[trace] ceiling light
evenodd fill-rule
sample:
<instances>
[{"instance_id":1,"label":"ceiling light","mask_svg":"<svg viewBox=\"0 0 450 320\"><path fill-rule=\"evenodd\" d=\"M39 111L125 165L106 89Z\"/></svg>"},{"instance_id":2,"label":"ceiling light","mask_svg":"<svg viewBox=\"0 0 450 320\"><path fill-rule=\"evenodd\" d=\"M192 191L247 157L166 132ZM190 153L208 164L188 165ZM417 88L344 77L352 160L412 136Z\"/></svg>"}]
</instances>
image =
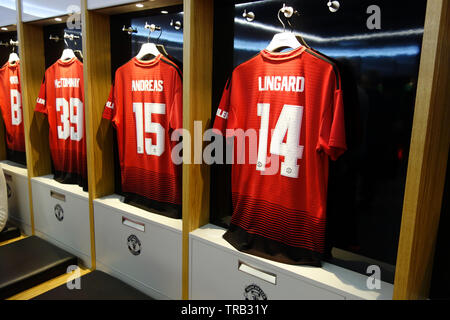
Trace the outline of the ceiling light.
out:
<instances>
[{"instance_id":1,"label":"ceiling light","mask_svg":"<svg viewBox=\"0 0 450 320\"><path fill-rule=\"evenodd\" d=\"M168 14L169 12L165 10L162 10L161 13L164 14Z\"/></svg>"},{"instance_id":2,"label":"ceiling light","mask_svg":"<svg viewBox=\"0 0 450 320\"><path fill-rule=\"evenodd\" d=\"M56 18L53 20L60 22L63 20L60 18Z\"/></svg>"},{"instance_id":3,"label":"ceiling light","mask_svg":"<svg viewBox=\"0 0 450 320\"><path fill-rule=\"evenodd\" d=\"M1 30L6 31L9 29L6 27L1 27Z\"/></svg>"},{"instance_id":4,"label":"ceiling light","mask_svg":"<svg viewBox=\"0 0 450 320\"><path fill-rule=\"evenodd\" d=\"M135 5L137 6L136 7L140 8L144 7L144 4L140 3L139 3Z\"/></svg>"}]
</instances>

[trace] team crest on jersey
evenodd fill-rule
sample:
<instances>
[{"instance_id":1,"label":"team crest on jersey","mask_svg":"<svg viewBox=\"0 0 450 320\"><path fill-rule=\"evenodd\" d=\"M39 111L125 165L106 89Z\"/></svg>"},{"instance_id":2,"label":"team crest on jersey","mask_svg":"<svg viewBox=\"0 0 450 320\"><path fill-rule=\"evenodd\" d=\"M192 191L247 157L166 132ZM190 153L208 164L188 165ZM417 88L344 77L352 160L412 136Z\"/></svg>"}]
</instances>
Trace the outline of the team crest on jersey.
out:
<instances>
[{"instance_id":1,"label":"team crest on jersey","mask_svg":"<svg viewBox=\"0 0 450 320\"><path fill-rule=\"evenodd\" d=\"M245 300L267 300L267 297L263 290L257 285L256 284L252 284L245 287L244 294Z\"/></svg>"},{"instance_id":2,"label":"team crest on jersey","mask_svg":"<svg viewBox=\"0 0 450 320\"><path fill-rule=\"evenodd\" d=\"M7 184L7 195L8 199L11 198L12 194L12 190L9 184L7 182L6 186Z\"/></svg>"},{"instance_id":3,"label":"team crest on jersey","mask_svg":"<svg viewBox=\"0 0 450 320\"><path fill-rule=\"evenodd\" d=\"M54 212L55 216L56 217L58 221L62 221L64 218L64 211L62 207L60 206L62 205L56 204L54 208Z\"/></svg>"},{"instance_id":4,"label":"team crest on jersey","mask_svg":"<svg viewBox=\"0 0 450 320\"><path fill-rule=\"evenodd\" d=\"M142 248L140 240L134 235L130 235L127 240L127 242L128 248L131 253L136 256L140 254L141 252L141 248Z\"/></svg>"}]
</instances>

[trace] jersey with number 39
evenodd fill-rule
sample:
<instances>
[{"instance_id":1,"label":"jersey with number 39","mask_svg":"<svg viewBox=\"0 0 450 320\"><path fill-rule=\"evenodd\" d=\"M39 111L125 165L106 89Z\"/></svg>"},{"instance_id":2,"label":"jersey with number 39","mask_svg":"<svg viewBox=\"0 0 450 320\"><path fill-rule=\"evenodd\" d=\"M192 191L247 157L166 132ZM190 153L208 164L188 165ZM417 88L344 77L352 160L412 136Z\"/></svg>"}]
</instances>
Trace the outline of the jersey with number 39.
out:
<instances>
[{"instance_id":1,"label":"jersey with number 39","mask_svg":"<svg viewBox=\"0 0 450 320\"><path fill-rule=\"evenodd\" d=\"M24 130L23 121L23 112L21 98L20 75L20 71L19 62L12 64L8 62L0 69L0 106L6 130L6 141L7 147L11 150L21 152L25 152Z\"/></svg>"},{"instance_id":2,"label":"jersey with number 39","mask_svg":"<svg viewBox=\"0 0 450 320\"><path fill-rule=\"evenodd\" d=\"M247 133L246 141L256 140L256 148L250 149L247 142L245 161L235 162L232 167L232 191L233 211L231 224L224 238L239 250L284 263L318 266L324 249L328 169L329 158L336 160L346 149L342 95L339 72L331 62L307 49L301 47L286 53L272 53L266 50L236 68L224 91L215 120L214 128L227 136L235 138L235 155L244 159L237 148L240 128Z\"/></svg>"},{"instance_id":3,"label":"jersey with number 39","mask_svg":"<svg viewBox=\"0 0 450 320\"><path fill-rule=\"evenodd\" d=\"M181 218L181 166L176 164L172 160L172 151L177 142L171 140L171 135L173 131L182 127L182 82L181 73L175 63L159 55L152 60L144 62L134 58L121 67L116 71L114 85L111 90L110 96L103 112L103 118L111 120L117 131L117 138L122 184L122 192L126 195L137 195L145 199L147 208L155 208L156 204L166 204L173 205L174 211L160 210L160 214L176 218Z\"/></svg>"},{"instance_id":4,"label":"jersey with number 39","mask_svg":"<svg viewBox=\"0 0 450 320\"><path fill-rule=\"evenodd\" d=\"M86 138L85 129L83 65L78 59L74 58L67 61L59 60L47 69L43 80L35 109L35 111L43 113L47 115L49 126L49 139L51 155L55 171L55 180L64 183L74 183L87 188Z\"/></svg>"}]
</instances>

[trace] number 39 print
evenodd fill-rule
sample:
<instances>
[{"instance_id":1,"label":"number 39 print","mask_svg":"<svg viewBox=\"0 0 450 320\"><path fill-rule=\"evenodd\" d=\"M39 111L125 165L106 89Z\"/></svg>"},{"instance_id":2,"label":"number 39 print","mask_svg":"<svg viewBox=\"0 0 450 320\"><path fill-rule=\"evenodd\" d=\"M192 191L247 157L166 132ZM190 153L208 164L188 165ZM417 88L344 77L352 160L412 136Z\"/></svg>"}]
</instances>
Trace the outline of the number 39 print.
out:
<instances>
[{"instance_id":1,"label":"number 39 print","mask_svg":"<svg viewBox=\"0 0 450 320\"><path fill-rule=\"evenodd\" d=\"M60 117L61 125L58 125L57 128L58 138L62 140L66 140L70 137L71 140L76 141L80 141L83 137L83 104L81 100L77 98L70 98L70 104L66 99L62 98L56 98L56 111L62 113Z\"/></svg>"}]
</instances>

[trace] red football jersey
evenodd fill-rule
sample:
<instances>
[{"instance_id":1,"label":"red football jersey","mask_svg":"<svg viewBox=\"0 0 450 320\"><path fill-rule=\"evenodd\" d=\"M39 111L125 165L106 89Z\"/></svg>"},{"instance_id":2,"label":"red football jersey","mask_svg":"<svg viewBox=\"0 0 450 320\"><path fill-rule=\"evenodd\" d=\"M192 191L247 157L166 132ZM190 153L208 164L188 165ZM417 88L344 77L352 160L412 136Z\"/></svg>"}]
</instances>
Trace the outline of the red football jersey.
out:
<instances>
[{"instance_id":1,"label":"red football jersey","mask_svg":"<svg viewBox=\"0 0 450 320\"><path fill-rule=\"evenodd\" d=\"M247 141L257 141L251 151L247 145L244 158L242 144L235 142L235 154L238 158L232 166L232 190L233 212L230 228L223 237L237 249L273 260L293 264L320 265L320 258L324 250L328 169L329 158L336 159L346 150L343 103L339 72L333 63L307 49L301 47L286 53L272 53L266 50L236 68L224 91L213 127L238 141L239 128L245 132L250 129Z\"/></svg>"},{"instance_id":2,"label":"red football jersey","mask_svg":"<svg viewBox=\"0 0 450 320\"><path fill-rule=\"evenodd\" d=\"M83 65L76 57L66 61L59 60L46 70L44 80L42 84L36 106L35 111L43 113L47 115L49 126L49 139L51 154L55 171L55 179L62 183L77 183L86 189L87 183L86 144L84 100Z\"/></svg>"},{"instance_id":3,"label":"red football jersey","mask_svg":"<svg viewBox=\"0 0 450 320\"><path fill-rule=\"evenodd\" d=\"M158 210L160 214L177 218L181 217L181 166L174 163L171 157L173 147L178 143L170 139L173 130L182 128L182 81L180 69L169 60L159 55L149 62L143 62L134 58L116 71L114 84L104 110L103 117L112 121L117 131L118 150L121 171L122 191L127 195L137 195L144 198L146 207L159 209L159 204L171 204L175 211Z\"/></svg>"},{"instance_id":4,"label":"red football jersey","mask_svg":"<svg viewBox=\"0 0 450 320\"><path fill-rule=\"evenodd\" d=\"M8 62L0 69L0 107L6 130L6 142L8 149L21 152L25 152L24 128L23 123L23 114L20 81L20 69L19 62L12 64Z\"/></svg>"}]
</instances>

